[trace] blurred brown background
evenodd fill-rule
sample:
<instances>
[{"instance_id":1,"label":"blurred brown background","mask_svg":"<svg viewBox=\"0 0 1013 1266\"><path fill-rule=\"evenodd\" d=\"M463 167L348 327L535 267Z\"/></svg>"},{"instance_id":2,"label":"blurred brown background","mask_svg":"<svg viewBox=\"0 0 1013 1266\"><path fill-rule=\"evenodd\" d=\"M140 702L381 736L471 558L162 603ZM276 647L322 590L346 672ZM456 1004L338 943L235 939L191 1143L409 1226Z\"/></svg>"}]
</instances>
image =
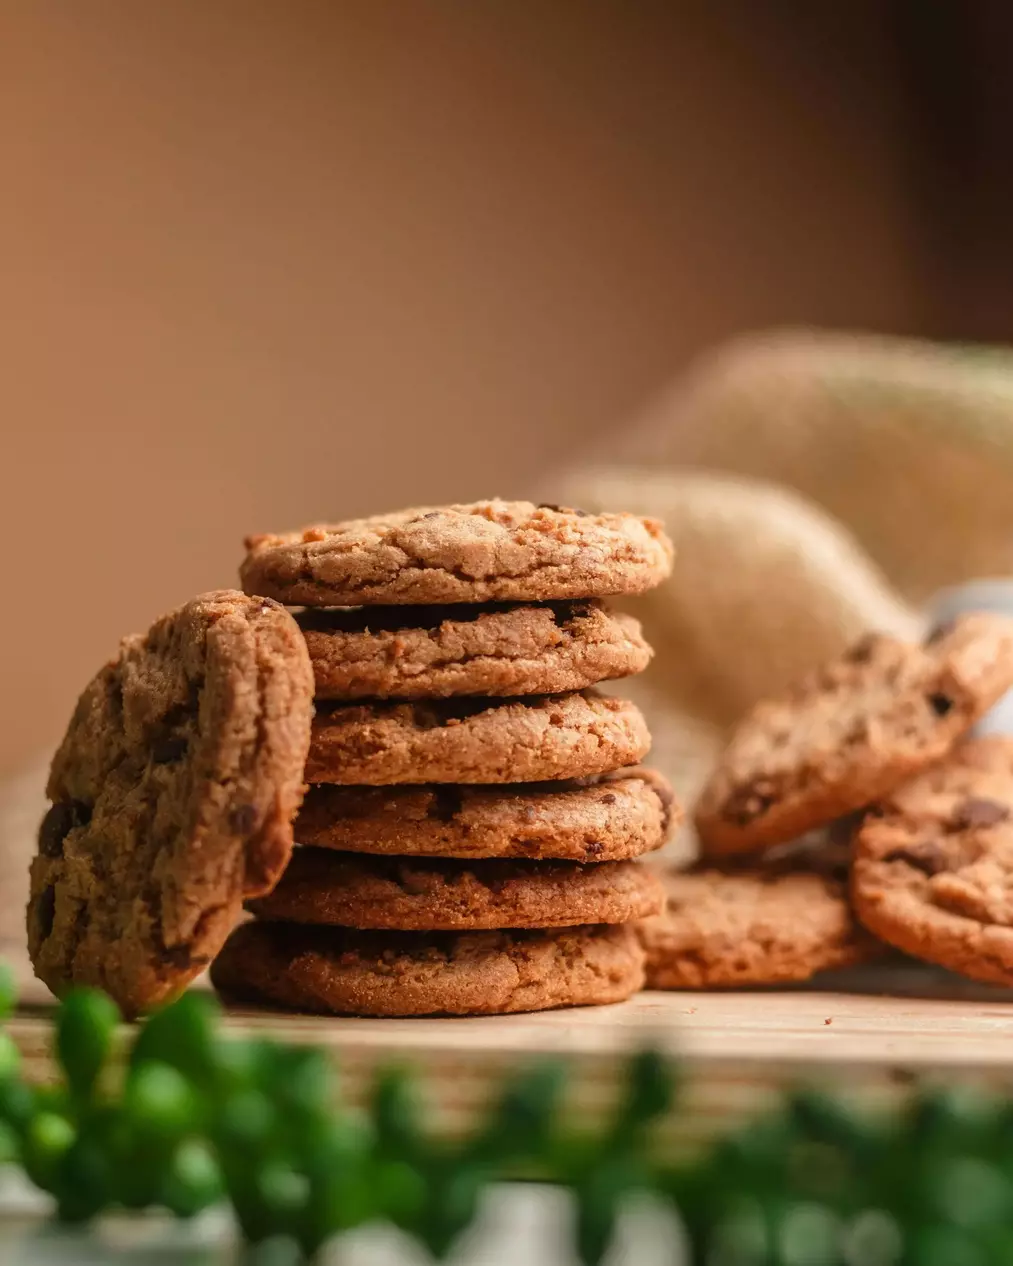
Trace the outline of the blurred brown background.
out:
<instances>
[{"instance_id":1,"label":"blurred brown background","mask_svg":"<svg viewBox=\"0 0 1013 1266\"><path fill-rule=\"evenodd\" d=\"M243 533L428 500L520 494L577 447L630 419L700 349L737 331L786 321L966 336L1008 336L1006 215L1001 166L1007 78L1001 72L1010 14L999 4L669 0L514 2L180 0L172 4L14 1L0 5L0 92L5 196L0 204L3 347L5 618L0 624L0 772L26 764L58 736L76 693L122 634L199 589L233 582Z\"/></svg>"}]
</instances>

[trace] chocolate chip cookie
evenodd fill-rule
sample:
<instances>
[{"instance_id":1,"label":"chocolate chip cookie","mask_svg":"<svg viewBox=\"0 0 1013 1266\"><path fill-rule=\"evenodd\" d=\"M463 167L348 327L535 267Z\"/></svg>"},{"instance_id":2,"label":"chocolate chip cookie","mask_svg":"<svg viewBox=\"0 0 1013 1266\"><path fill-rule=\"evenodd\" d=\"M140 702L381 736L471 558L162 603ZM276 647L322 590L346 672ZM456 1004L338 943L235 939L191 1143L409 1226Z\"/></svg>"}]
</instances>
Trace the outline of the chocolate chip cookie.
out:
<instances>
[{"instance_id":1,"label":"chocolate chip cookie","mask_svg":"<svg viewBox=\"0 0 1013 1266\"><path fill-rule=\"evenodd\" d=\"M235 930L211 968L212 983L227 995L304 1011L368 1016L487 1015L620 1002L643 986L643 953L631 926L598 925L543 931L496 931L465 933L376 933L253 921Z\"/></svg>"},{"instance_id":2,"label":"chocolate chip cookie","mask_svg":"<svg viewBox=\"0 0 1013 1266\"><path fill-rule=\"evenodd\" d=\"M287 534L250 536L245 542L248 554L240 570L245 591L268 595L290 604L317 606L356 606L366 604L416 604L585 598L640 593L660 583L671 571L672 547L659 522L626 514L589 514L576 509L518 501L491 500L470 504L414 509L343 523L315 526Z\"/></svg>"},{"instance_id":3,"label":"chocolate chip cookie","mask_svg":"<svg viewBox=\"0 0 1013 1266\"><path fill-rule=\"evenodd\" d=\"M467 858L556 858L584 862L632 858L662 846L680 813L667 780L656 771L636 766L587 780L493 786L345 787L323 785L310 787L294 828L300 843L362 853Z\"/></svg>"},{"instance_id":4,"label":"chocolate chip cookie","mask_svg":"<svg viewBox=\"0 0 1013 1266\"><path fill-rule=\"evenodd\" d=\"M659 989L696 989L773 984L807 980L819 971L853 965L874 957L879 951L874 941L857 923L848 904L846 882L830 874L775 866L746 869L701 869L663 874L667 897L665 912L638 925L638 932L647 956L647 987Z\"/></svg>"},{"instance_id":5,"label":"chocolate chip cookie","mask_svg":"<svg viewBox=\"0 0 1013 1266\"><path fill-rule=\"evenodd\" d=\"M912 955L981 981L1013 986L1013 739L993 737L964 743L944 761L901 786L866 814L856 836L852 883L853 900L860 920L880 938Z\"/></svg>"},{"instance_id":6,"label":"chocolate chip cookie","mask_svg":"<svg viewBox=\"0 0 1013 1266\"><path fill-rule=\"evenodd\" d=\"M660 912L664 895L656 875L633 860L584 864L572 862L489 859L466 861L438 858L380 857L307 847L298 848L274 891L247 904L252 913L269 920L373 929L452 931L510 928L548 928L591 923L624 923Z\"/></svg>"},{"instance_id":7,"label":"chocolate chip cookie","mask_svg":"<svg viewBox=\"0 0 1013 1266\"><path fill-rule=\"evenodd\" d=\"M99 672L82 695L51 769L47 791L52 804L41 826L27 914L29 950L37 975L57 994L73 983L102 987L130 1016L170 999L204 968L225 940L247 897L267 891L286 866L292 847L291 821L302 797L303 766L309 742L313 682L306 647L295 621L278 603L221 590L198 597L156 622L147 634L124 638L117 657Z\"/></svg>"},{"instance_id":8,"label":"chocolate chip cookie","mask_svg":"<svg viewBox=\"0 0 1013 1266\"><path fill-rule=\"evenodd\" d=\"M940 759L1013 683L1013 620L999 615L969 614L958 619L918 647L880 634L864 638L839 659L810 674L781 700L760 703L739 724L702 794L695 814L704 854L712 856L749 852L790 840L875 801L921 769Z\"/></svg>"},{"instance_id":9,"label":"chocolate chip cookie","mask_svg":"<svg viewBox=\"0 0 1013 1266\"><path fill-rule=\"evenodd\" d=\"M371 785L440 783L508 783L585 777L639 762L649 750L650 738L643 716L632 703L602 695L592 689L577 694L528 696L506 702L482 698L410 703L349 704L317 708L305 775L308 782Z\"/></svg>"},{"instance_id":10,"label":"chocolate chip cookie","mask_svg":"<svg viewBox=\"0 0 1013 1266\"><path fill-rule=\"evenodd\" d=\"M378 607L347 609L307 609L296 616L307 640L319 699L422 699L466 695L508 696L565 692L643 671L652 655L635 618L607 610L599 601L526 604L480 604L434 607Z\"/></svg>"}]
</instances>

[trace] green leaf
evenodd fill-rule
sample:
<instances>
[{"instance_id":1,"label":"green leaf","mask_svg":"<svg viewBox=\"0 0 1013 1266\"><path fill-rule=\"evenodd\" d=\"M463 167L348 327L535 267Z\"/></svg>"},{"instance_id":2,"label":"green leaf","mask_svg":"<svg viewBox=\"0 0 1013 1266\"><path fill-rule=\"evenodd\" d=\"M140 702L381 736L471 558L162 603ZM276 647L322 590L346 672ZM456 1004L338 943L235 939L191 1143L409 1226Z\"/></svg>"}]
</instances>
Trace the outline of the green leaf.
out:
<instances>
[{"instance_id":1,"label":"green leaf","mask_svg":"<svg viewBox=\"0 0 1013 1266\"><path fill-rule=\"evenodd\" d=\"M17 993L14 974L7 962L0 962L0 1021L8 1019L15 1009L17 999Z\"/></svg>"},{"instance_id":2,"label":"green leaf","mask_svg":"<svg viewBox=\"0 0 1013 1266\"><path fill-rule=\"evenodd\" d=\"M224 1193L224 1184L218 1163L208 1145L199 1139L188 1139L179 1144L172 1156L161 1191L161 1200L177 1217L190 1218L219 1201Z\"/></svg>"},{"instance_id":3,"label":"green leaf","mask_svg":"<svg viewBox=\"0 0 1013 1266\"><path fill-rule=\"evenodd\" d=\"M56 1052L72 1095L79 1100L85 1100L92 1094L96 1081L110 1051L114 1034L121 1017L117 1006L107 995L96 989L79 987L72 990L63 998L56 1015Z\"/></svg>"},{"instance_id":4,"label":"green leaf","mask_svg":"<svg viewBox=\"0 0 1013 1266\"><path fill-rule=\"evenodd\" d=\"M640 1176L637 1168L621 1153L607 1153L576 1187L577 1213L577 1248L581 1261L587 1266L597 1266L606 1253L613 1238L615 1225L621 1203L636 1187Z\"/></svg>"},{"instance_id":5,"label":"green leaf","mask_svg":"<svg viewBox=\"0 0 1013 1266\"><path fill-rule=\"evenodd\" d=\"M262 1091L254 1089L241 1089L229 1095L221 1106L214 1128L214 1136L222 1149L253 1159L264 1150L278 1133L278 1113L274 1105Z\"/></svg>"},{"instance_id":6,"label":"green leaf","mask_svg":"<svg viewBox=\"0 0 1013 1266\"><path fill-rule=\"evenodd\" d=\"M655 1051L644 1051L634 1057L628 1068L625 1096L621 1102L617 1118L615 1134L625 1137L641 1128L669 1110L674 1099L675 1083L673 1074L665 1057Z\"/></svg>"},{"instance_id":7,"label":"green leaf","mask_svg":"<svg viewBox=\"0 0 1013 1266\"><path fill-rule=\"evenodd\" d=\"M376 1131L378 1149L384 1154L410 1159L417 1154L422 1144L421 1113L414 1083L404 1070L394 1067L382 1070L378 1076L374 1088L372 1108Z\"/></svg>"},{"instance_id":8,"label":"green leaf","mask_svg":"<svg viewBox=\"0 0 1013 1266\"><path fill-rule=\"evenodd\" d=\"M168 1064L150 1060L132 1068L124 1089L123 1109L135 1133L143 1138L168 1144L197 1128L200 1122L200 1104L194 1089L178 1069Z\"/></svg>"},{"instance_id":9,"label":"green leaf","mask_svg":"<svg viewBox=\"0 0 1013 1266\"><path fill-rule=\"evenodd\" d=\"M154 1013L145 1021L131 1051L130 1064L133 1069L147 1062L157 1062L174 1068L197 1086L206 1087L213 1081L217 1067L216 1052L216 1030L221 1008L211 995L191 989L164 1008Z\"/></svg>"},{"instance_id":10,"label":"green leaf","mask_svg":"<svg viewBox=\"0 0 1013 1266\"><path fill-rule=\"evenodd\" d=\"M62 1160L74 1142L76 1136L73 1125L65 1118L54 1113L40 1112L28 1122L25 1132L23 1147L23 1155L27 1174L36 1185L46 1191L55 1192Z\"/></svg>"},{"instance_id":11,"label":"green leaf","mask_svg":"<svg viewBox=\"0 0 1013 1266\"><path fill-rule=\"evenodd\" d=\"M17 1134L13 1128L5 1122L0 1121L0 1165L13 1164L20 1159L21 1152L19 1139Z\"/></svg>"},{"instance_id":12,"label":"green leaf","mask_svg":"<svg viewBox=\"0 0 1013 1266\"><path fill-rule=\"evenodd\" d=\"M281 1048L275 1067L275 1083L278 1100L284 1109L300 1114L314 1114L326 1112L335 1105L336 1087L334 1071L326 1054L320 1050L309 1047Z\"/></svg>"},{"instance_id":13,"label":"green leaf","mask_svg":"<svg viewBox=\"0 0 1013 1266\"><path fill-rule=\"evenodd\" d=\"M10 1126L19 1134L23 1132L37 1110L37 1092L18 1078L0 1079L0 1120Z\"/></svg>"},{"instance_id":14,"label":"green leaf","mask_svg":"<svg viewBox=\"0 0 1013 1266\"><path fill-rule=\"evenodd\" d=\"M565 1068L557 1061L544 1061L531 1066L510 1081L490 1113L487 1123L479 1132L469 1150L473 1157L487 1161L495 1158L509 1162L524 1158L541 1159L548 1147L553 1132L558 1105L565 1080Z\"/></svg>"},{"instance_id":15,"label":"green leaf","mask_svg":"<svg viewBox=\"0 0 1013 1266\"><path fill-rule=\"evenodd\" d=\"M97 1139L80 1135L69 1148L60 1163L57 1184L57 1216L61 1221L77 1223L91 1220L110 1204L113 1186L110 1165L110 1159Z\"/></svg>"},{"instance_id":16,"label":"green leaf","mask_svg":"<svg viewBox=\"0 0 1013 1266\"><path fill-rule=\"evenodd\" d=\"M0 1081L7 1081L18 1076L21 1066L21 1058L20 1053L13 1039L5 1032L0 1031Z\"/></svg>"}]
</instances>

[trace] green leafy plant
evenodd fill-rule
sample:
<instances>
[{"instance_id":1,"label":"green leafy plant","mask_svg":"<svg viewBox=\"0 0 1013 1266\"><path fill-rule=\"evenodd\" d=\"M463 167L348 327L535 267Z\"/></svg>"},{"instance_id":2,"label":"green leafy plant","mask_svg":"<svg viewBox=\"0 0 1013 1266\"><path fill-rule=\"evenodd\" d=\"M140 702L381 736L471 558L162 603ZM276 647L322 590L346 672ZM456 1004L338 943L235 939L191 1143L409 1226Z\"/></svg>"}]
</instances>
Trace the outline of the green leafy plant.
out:
<instances>
[{"instance_id":1,"label":"green leafy plant","mask_svg":"<svg viewBox=\"0 0 1013 1266\"><path fill-rule=\"evenodd\" d=\"M531 1178L565 1187L573 1194L575 1243L581 1260L591 1266L603 1260L626 1197L647 1191L668 1204L684 1228L691 1266L1010 1266L1013 1262L1013 1103L958 1089L915 1092L904 1111L868 1120L828 1095L800 1089L766 1115L688 1160L667 1163L650 1136L658 1117L678 1107L676 1070L650 1051L630 1059L612 1118L595 1130L574 1130L561 1111L567 1071L559 1062L531 1064L509 1078L470 1137L449 1140L428 1126L416 1079L404 1068L379 1071L366 1113L340 1108L331 1062L317 1049L222 1037L217 1006L208 996L190 992L135 1029L121 1068L112 1055L123 1041L116 1007L100 992L83 989L68 994L57 1008L53 1043L62 1078L55 1086L33 1086L23 1077L15 1044L0 1030L0 1161L19 1164L31 1181L54 1197L57 1218L80 1224L109 1209L163 1207L182 1219L227 1200L248 1243L286 1236L311 1260L331 1238L365 1223L384 1221L399 1226L441 1259L474 1217L483 1189L492 1182ZM0 1020L14 1007L10 975L0 973Z\"/></svg>"}]
</instances>

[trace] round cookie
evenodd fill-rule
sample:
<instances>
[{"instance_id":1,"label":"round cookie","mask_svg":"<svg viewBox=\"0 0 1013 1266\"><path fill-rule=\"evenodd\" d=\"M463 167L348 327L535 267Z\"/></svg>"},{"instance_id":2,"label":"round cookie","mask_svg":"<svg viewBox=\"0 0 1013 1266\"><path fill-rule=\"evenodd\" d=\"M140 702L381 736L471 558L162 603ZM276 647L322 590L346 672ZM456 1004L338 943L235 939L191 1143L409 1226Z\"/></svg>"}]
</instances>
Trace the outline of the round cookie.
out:
<instances>
[{"instance_id":1,"label":"round cookie","mask_svg":"<svg viewBox=\"0 0 1013 1266\"><path fill-rule=\"evenodd\" d=\"M429 607L381 607L346 609L307 609L296 616L306 639L315 676L317 698L340 700L377 699L428 699L464 695L511 696L579 690L598 682L642 672L652 657L635 618L606 609L599 601L512 605L508 604Z\"/></svg>"},{"instance_id":2,"label":"round cookie","mask_svg":"<svg viewBox=\"0 0 1013 1266\"><path fill-rule=\"evenodd\" d=\"M909 954L982 981L1013 986L1013 739L995 737L967 742L944 761L903 785L867 813L856 834L851 895L859 918L877 936Z\"/></svg>"},{"instance_id":3,"label":"round cookie","mask_svg":"<svg viewBox=\"0 0 1013 1266\"><path fill-rule=\"evenodd\" d=\"M627 514L590 514L571 508L495 499L478 503L414 509L277 535L255 535L246 539L247 556L240 569L245 591L272 596L287 603L314 606L354 606L366 604L416 604L585 598L641 593L661 582L670 573L673 550L658 521Z\"/></svg>"},{"instance_id":4,"label":"round cookie","mask_svg":"<svg viewBox=\"0 0 1013 1266\"><path fill-rule=\"evenodd\" d=\"M505 785L494 787L442 785L415 787L344 787L325 785L310 787L295 825L296 839L301 843L360 853L465 858L558 858L581 862L619 860L638 856L661 846L679 814L669 782L655 771L636 766L584 781Z\"/></svg>"},{"instance_id":5,"label":"round cookie","mask_svg":"<svg viewBox=\"0 0 1013 1266\"><path fill-rule=\"evenodd\" d=\"M170 999L202 970L222 945L248 897L268 890L286 866L292 847L291 820L299 806L312 709L312 676L305 646L292 616L274 601L223 590L203 595L157 621L146 635L130 636L84 691L52 765L46 794L53 803L42 824L32 868L27 923L29 949L36 973L56 994L74 983L105 989L129 1016Z\"/></svg>"},{"instance_id":6,"label":"round cookie","mask_svg":"<svg viewBox=\"0 0 1013 1266\"><path fill-rule=\"evenodd\" d=\"M633 860L584 864L570 862L490 859L468 862L445 859L370 856L306 847L296 849L286 870L273 892L248 903L248 909L263 919L312 924L331 924L363 929L442 931L559 927L595 923L624 923L660 912L665 898L656 875Z\"/></svg>"},{"instance_id":7,"label":"round cookie","mask_svg":"<svg viewBox=\"0 0 1013 1266\"><path fill-rule=\"evenodd\" d=\"M881 634L868 636L835 661L810 674L780 700L760 703L740 722L700 798L695 817L704 855L712 856L744 853L786 842L875 801L922 768L940 759L1013 683L1013 618L981 613L963 616L918 647Z\"/></svg>"},{"instance_id":8,"label":"round cookie","mask_svg":"<svg viewBox=\"0 0 1013 1266\"><path fill-rule=\"evenodd\" d=\"M665 912L638 925L638 933L647 955L647 988L692 989L773 984L807 980L819 971L853 965L875 956L878 948L856 922L849 907L845 882L829 874L773 867L734 870L701 869L663 874L667 897Z\"/></svg>"},{"instance_id":9,"label":"round cookie","mask_svg":"<svg viewBox=\"0 0 1013 1266\"><path fill-rule=\"evenodd\" d=\"M590 926L542 931L496 931L465 933L377 933L254 921L237 928L210 969L214 986L229 995L303 1011L367 1016L488 1015L620 1002L643 986L643 953L631 926Z\"/></svg>"},{"instance_id":10,"label":"round cookie","mask_svg":"<svg viewBox=\"0 0 1013 1266\"><path fill-rule=\"evenodd\" d=\"M639 762L649 750L650 738L644 717L632 702L606 697L592 689L567 695L531 696L505 702L483 698L409 703L350 704L318 709L313 725L305 776L308 782L373 785L436 783L508 783L585 777Z\"/></svg>"}]
</instances>

